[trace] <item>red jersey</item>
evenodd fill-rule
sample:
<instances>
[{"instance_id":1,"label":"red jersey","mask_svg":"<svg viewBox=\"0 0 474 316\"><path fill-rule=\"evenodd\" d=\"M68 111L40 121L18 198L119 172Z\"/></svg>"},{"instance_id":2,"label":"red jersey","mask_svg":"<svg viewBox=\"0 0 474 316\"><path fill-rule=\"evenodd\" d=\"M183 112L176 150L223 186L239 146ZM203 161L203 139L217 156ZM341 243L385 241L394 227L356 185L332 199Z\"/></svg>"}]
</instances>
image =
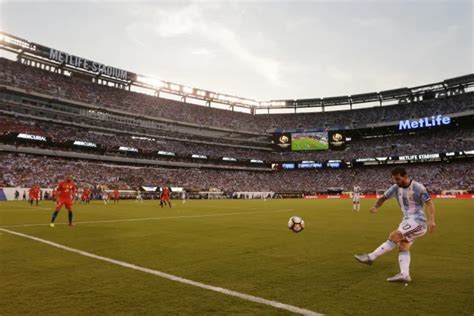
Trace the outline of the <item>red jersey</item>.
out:
<instances>
[{"instance_id":1,"label":"red jersey","mask_svg":"<svg viewBox=\"0 0 474 316\"><path fill-rule=\"evenodd\" d=\"M34 186L30 188L29 192L29 196L32 198L38 198L39 196L40 190L38 186Z\"/></svg>"},{"instance_id":2,"label":"red jersey","mask_svg":"<svg viewBox=\"0 0 474 316\"><path fill-rule=\"evenodd\" d=\"M84 199L88 199L90 195L91 191L88 189L84 189L82 194L82 198Z\"/></svg>"},{"instance_id":3,"label":"red jersey","mask_svg":"<svg viewBox=\"0 0 474 316\"><path fill-rule=\"evenodd\" d=\"M56 189L56 196L61 200L71 200L73 195L76 191L76 187L74 182L72 181L70 182L64 181L59 183Z\"/></svg>"},{"instance_id":4,"label":"red jersey","mask_svg":"<svg viewBox=\"0 0 474 316\"><path fill-rule=\"evenodd\" d=\"M164 187L162 191L162 196L165 197L169 197L170 191L170 190L168 187Z\"/></svg>"},{"instance_id":5,"label":"red jersey","mask_svg":"<svg viewBox=\"0 0 474 316\"><path fill-rule=\"evenodd\" d=\"M114 190L113 195L114 198L117 199L120 197L120 194L118 190Z\"/></svg>"}]
</instances>

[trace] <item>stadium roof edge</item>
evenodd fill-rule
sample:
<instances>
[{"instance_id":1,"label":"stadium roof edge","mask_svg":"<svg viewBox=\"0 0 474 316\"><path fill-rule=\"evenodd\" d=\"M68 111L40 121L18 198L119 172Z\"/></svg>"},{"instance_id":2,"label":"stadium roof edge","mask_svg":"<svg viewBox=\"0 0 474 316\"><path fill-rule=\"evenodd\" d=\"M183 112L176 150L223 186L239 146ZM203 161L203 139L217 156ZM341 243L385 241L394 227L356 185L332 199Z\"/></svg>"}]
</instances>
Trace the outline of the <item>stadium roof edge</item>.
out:
<instances>
[{"instance_id":1,"label":"stadium roof edge","mask_svg":"<svg viewBox=\"0 0 474 316\"><path fill-rule=\"evenodd\" d=\"M7 50L27 58L33 56L47 61L56 63L61 69L65 68L69 71L73 72L81 70L82 72L87 71L104 80L122 80L124 86L135 85L158 93L163 92L182 97L184 103L188 97L206 101L210 107L212 103L229 105L230 109L234 110L234 107L250 110L250 114L254 114L254 110L300 108L308 107L321 108L340 105L369 102L409 98L419 90L437 92L474 86L474 73L447 79L443 81L410 88L400 88L376 92L365 93L353 95L318 98L299 99L275 101L259 101L206 90L156 79L159 86L139 81L139 78L147 78L141 75L76 56L23 39L0 30L0 49ZM89 69L84 65L90 65Z\"/></svg>"}]
</instances>

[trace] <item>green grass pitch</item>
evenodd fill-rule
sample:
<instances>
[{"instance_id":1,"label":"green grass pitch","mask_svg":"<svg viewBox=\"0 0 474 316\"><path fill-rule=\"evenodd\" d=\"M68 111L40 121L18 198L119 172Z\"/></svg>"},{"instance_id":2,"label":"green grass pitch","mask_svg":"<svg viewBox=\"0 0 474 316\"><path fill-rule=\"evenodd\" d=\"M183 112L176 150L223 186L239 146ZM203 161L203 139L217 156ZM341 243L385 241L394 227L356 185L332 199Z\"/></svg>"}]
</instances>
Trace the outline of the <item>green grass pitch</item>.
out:
<instances>
[{"instance_id":1,"label":"green grass pitch","mask_svg":"<svg viewBox=\"0 0 474 316\"><path fill-rule=\"evenodd\" d=\"M292 142L291 146L293 151L318 150L326 150L329 148L327 143L320 141L318 141L312 138L301 138L299 139L293 139Z\"/></svg>"},{"instance_id":2,"label":"green grass pitch","mask_svg":"<svg viewBox=\"0 0 474 316\"><path fill-rule=\"evenodd\" d=\"M375 200L363 200L361 212L353 214L351 200L299 200L189 201L184 204L176 200L172 209L159 207L156 201L148 201L143 204L127 201L105 206L100 202L74 206L76 226L72 228L62 224L52 228L48 226L11 226L26 224L48 224L53 206L52 202L41 202L39 207L32 207L23 202L0 202L0 226L73 248L212 285L296 306L329 315L474 315L474 268L473 234L474 202L470 200L444 200L436 199L438 232L418 239L413 245L411 271L413 281L410 285L388 283L384 280L399 271L396 250L380 258L371 266L362 265L353 259L353 254L371 251L387 238L389 232L398 227L402 214L393 200L387 202L378 214L370 214L367 210ZM56 248L49 245L0 231L0 315L68 315L203 314L288 315L290 312L165 279ZM306 228L301 234L292 233L286 226L291 214L304 217ZM63 209L58 218L58 223L66 222L67 214ZM135 221L114 222L128 219L139 219Z\"/></svg>"}]
</instances>

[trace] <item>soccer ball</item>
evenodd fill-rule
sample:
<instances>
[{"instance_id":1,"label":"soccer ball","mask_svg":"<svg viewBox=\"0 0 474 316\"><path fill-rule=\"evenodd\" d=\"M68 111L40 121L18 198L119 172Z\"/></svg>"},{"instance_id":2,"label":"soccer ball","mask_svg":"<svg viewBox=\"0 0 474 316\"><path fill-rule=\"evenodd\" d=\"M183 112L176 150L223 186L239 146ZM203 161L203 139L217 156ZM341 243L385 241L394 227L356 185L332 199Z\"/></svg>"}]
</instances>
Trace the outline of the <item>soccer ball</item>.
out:
<instances>
[{"instance_id":1,"label":"soccer ball","mask_svg":"<svg viewBox=\"0 0 474 316\"><path fill-rule=\"evenodd\" d=\"M295 216L293 216L289 219L288 224L289 229L296 233L297 233L301 232L304 228L304 221L301 217Z\"/></svg>"}]
</instances>

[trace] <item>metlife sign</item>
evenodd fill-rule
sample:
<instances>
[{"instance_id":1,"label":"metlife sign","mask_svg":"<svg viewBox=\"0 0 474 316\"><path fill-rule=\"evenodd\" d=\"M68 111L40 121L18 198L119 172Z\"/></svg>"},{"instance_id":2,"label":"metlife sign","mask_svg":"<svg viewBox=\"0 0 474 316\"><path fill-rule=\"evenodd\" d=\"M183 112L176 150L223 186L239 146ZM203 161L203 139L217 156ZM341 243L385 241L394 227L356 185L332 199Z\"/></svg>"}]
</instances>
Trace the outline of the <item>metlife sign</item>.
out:
<instances>
[{"instance_id":1,"label":"metlife sign","mask_svg":"<svg viewBox=\"0 0 474 316\"><path fill-rule=\"evenodd\" d=\"M430 127L435 127L440 126L447 125L451 124L452 120L451 117L447 116L437 115L438 116L433 116L429 117L421 118L417 120L403 120L399 122L399 130L407 130L423 128Z\"/></svg>"},{"instance_id":2,"label":"metlife sign","mask_svg":"<svg viewBox=\"0 0 474 316\"><path fill-rule=\"evenodd\" d=\"M54 49L50 49L49 54L49 58L58 62L68 64L78 68L81 68L95 73L102 74L124 80L127 80L127 71L116 68L109 66L73 55Z\"/></svg>"}]
</instances>

